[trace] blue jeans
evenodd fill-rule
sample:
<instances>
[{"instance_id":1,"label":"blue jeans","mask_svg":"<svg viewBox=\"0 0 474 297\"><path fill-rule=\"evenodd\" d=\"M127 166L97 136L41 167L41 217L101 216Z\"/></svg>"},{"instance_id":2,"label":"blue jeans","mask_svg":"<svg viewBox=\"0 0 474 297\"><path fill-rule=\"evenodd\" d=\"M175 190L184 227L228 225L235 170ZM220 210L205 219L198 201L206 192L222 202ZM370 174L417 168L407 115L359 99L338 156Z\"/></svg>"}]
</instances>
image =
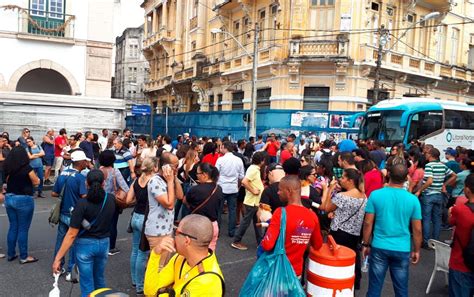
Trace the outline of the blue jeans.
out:
<instances>
[{"instance_id":1,"label":"blue jeans","mask_svg":"<svg viewBox=\"0 0 474 297\"><path fill-rule=\"evenodd\" d=\"M36 187L38 194L41 194L43 189L43 185L44 175L43 167L38 167L40 168L33 168L33 169L35 173L39 179L40 180L40 184Z\"/></svg>"},{"instance_id":2,"label":"blue jeans","mask_svg":"<svg viewBox=\"0 0 474 297\"><path fill-rule=\"evenodd\" d=\"M132 283L136 285L136 292L142 292L143 290L145 272L148 259L149 252L144 252L139 249L142 228L143 228L144 219L144 215L142 214L133 213L131 222L131 226L133 231L132 240L132 248L130 260L131 273Z\"/></svg>"},{"instance_id":3,"label":"blue jeans","mask_svg":"<svg viewBox=\"0 0 474 297\"><path fill-rule=\"evenodd\" d=\"M442 210L444 203L444 197L440 192L435 194L430 194L428 195L424 194L421 196L422 216L423 240L423 244L426 245L428 244L428 240L431 239L439 240L439 236L440 232L442 216ZM431 223L433 224L433 229L431 233Z\"/></svg>"},{"instance_id":4,"label":"blue jeans","mask_svg":"<svg viewBox=\"0 0 474 297\"><path fill-rule=\"evenodd\" d=\"M449 297L469 297L474 296L474 272L462 272L451 269L449 269Z\"/></svg>"},{"instance_id":5,"label":"blue jeans","mask_svg":"<svg viewBox=\"0 0 474 297\"><path fill-rule=\"evenodd\" d=\"M58 229L54 256L55 257L61 246L65 236L69 228L70 218L70 217L63 214L61 214L60 217L60 221L58 225ZM66 270L67 272L71 272L73 267L74 266L76 261L75 260L76 256L75 255L75 244L73 244L69 250L68 263L68 267L67 265ZM61 267L64 267L64 262L65 264L64 256L61 262Z\"/></svg>"},{"instance_id":6,"label":"blue jeans","mask_svg":"<svg viewBox=\"0 0 474 297\"><path fill-rule=\"evenodd\" d=\"M408 296L408 280L409 274L410 252L399 252L376 248L372 247L370 252L369 261L369 289L368 287L367 297L381 296L381 294L387 269L390 268L390 273L396 297Z\"/></svg>"},{"instance_id":7,"label":"blue jeans","mask_svg":"<svg viewBox=\"0 0 474 297\"><path fill-rule=\"evenodd\" d=\"M220 202L220 209L218 215L219 231L221 228L221 218L223 210L225 200L227 201L228 211L228 216L229 220L228 225L228 234L230 237L234 237L235 233L236 226L237 206L237 201L238 193L234 193L230 194L223 194L223 198Z\"/></svg>"},{"instance_id":8,"label":"blue jeans","mask_svg":"<svg viewBox=\"0 0 474 297\"><path fill-rule=\"evenodd\" d=\"M106 287L104 273L108 257L109 245L109 237L100 239L94 238L79 238L75 240L76 259L79 272L81 296L85 297L95 290Z\"/></svg>"},{"instance_id":9,"label":"blue jeans","mask_svg":"<svg viewBox=\"0 0 474 297\"><path fill-rule=\"evenodd\" d=\"M7 237L8 253L8 258L13 258L16 254L16 245L18 244L20 255L20 259L25 260L28 256L28 233L32 220L34 209L34 201L32 196L24 195L18 195L7 193L5 199L5 206L9 221L9 228Z\"/></svg>"}]
</instances>

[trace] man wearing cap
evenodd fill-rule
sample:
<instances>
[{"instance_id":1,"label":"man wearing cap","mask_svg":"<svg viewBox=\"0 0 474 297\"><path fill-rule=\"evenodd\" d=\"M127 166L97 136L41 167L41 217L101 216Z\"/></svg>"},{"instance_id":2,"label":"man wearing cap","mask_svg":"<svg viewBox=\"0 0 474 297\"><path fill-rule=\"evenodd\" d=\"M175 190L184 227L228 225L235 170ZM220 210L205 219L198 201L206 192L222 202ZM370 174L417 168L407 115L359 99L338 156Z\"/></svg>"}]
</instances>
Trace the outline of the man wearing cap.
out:
<instances>
[{"instance_id":1,"label":"man wearing cap","mask_svg":"<svg viewBox=\"0 0 474 297\"><path fill-rule=\"evenodd\" d=\"M59 197L60 193L63 192L60 214L60 221L58 226L58 230L55 249L55 255L57 253L68 230L72 212L78 200L86 197L87 192L86 185L86 177L80 173L81 171L88 167L90 160L82 150L77 150L71 153L72 168L66 168L58 178L55 184L51 195L54 197ZM75 262L75 255L74 248L71 248L69 252L69 262L67 267L63 267L61 271L66 273L66 280L71 282L72 278L71 272ZM61 265L64 266L64 260L63 258Z\"/></svg>"},{"instance_id":2,"label":"man wearing cap","mask_svg":"<svg viewBox=\"0 0 474 297\"><path fill-rule=\"evenodd\" d=\"M457 172L458 174L461 170L459 163L456 160L457 152L456 150L450 147L444 151L446 160L445 165L457 174Z\"/></svg>"}]
</instances>

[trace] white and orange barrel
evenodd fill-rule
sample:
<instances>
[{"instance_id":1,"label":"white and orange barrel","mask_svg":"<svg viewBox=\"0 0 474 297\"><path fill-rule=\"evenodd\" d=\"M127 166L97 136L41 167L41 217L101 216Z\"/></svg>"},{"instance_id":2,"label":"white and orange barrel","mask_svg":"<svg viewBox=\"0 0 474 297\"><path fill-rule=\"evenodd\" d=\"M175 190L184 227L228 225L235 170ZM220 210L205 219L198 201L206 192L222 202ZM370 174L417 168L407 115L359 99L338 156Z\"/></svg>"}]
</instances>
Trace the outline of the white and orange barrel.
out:
<instances>
[{"instance_id":1,"label":"white and orange barrel","mask_svg":"<svg viewBox=\"0 0 474 297\"><path fill-rule=\"evenodd\" d=\"M356 255L354 251L342 245L337 245L332 236L328 235L328 243L324 243L319 250L310 249L309 261L307 269L307 296L327 297L354 296L355 264Z\"/></svg>"}]
</instances>

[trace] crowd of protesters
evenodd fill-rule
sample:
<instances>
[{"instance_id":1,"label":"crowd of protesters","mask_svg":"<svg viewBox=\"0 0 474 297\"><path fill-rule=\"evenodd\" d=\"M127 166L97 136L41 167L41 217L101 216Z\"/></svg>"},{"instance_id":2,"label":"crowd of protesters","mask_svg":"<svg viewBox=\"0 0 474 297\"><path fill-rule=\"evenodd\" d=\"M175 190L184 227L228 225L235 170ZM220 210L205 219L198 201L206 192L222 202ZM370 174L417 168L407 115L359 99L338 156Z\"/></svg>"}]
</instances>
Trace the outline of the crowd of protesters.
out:
<instances>
[{"instance_id":1,"label":"crowd of protesters","mask_svg":"<svg viewBox=\"0 0 474 297\"><path fill-rule=\"evenodd\" d=\"M222 138L196 137L185 133L174 140L167 135L158 135L154 140L144 134L134 137L129 129L111 132L103 128L100 136L89 131L70 134L62 128L57 135L53 129L48 129L41 141L36 142L26 127L15 141L5 132L0 135L0 183L6 185L0 198L4 199L10 225L7 238L7 261L14 261L18 244L20 264L34 263L39 260L28 253L28 233L34 210L34 198L44 199L43 185L53 185L52 196L61 199L53 272L64 274L67 281L74 281L77 267L83 297L106 285L104 272L108 257L121 253L116 245L118 221L124 208L134 207L128 230L132 237L130 264L131 283L137 294L154 295L172 290L179 295L186 290L197 295L221 296L225 290L224 279L214 252L218 247L218 237L226 235L233 238L231 246L239 250L248 250L243 238L248 228L253 226L259 253L272 250L279 235L282 207L285 207L286 227L285 251L297 277L305 285L305 262L308 246L318 250L329 233L336 242L356 251L354 290L360 290L361 264L368 256L369 272L369 286L367 296L381 296L386 271L389 267L396 296L408 296L409 264L419 262L421 248L430 250L429 239L440 240L440 230L453 230L449 280L449 296L473 296L474 274L466 260L464 251L470 244L474 222L474 151L461 147L449 148L442 153L432 145L414 141L408 149L402 144L393 145L388 152L382 142L375 140L344 140L338 143L331 139L320 140L316 136L298 139L293 133L283 138L273 134L234 141L226 137ZM262 209L270 211L271 219L262 215ZM229 216L224 227L223 213Z\"/></svg>"}]
</instances>

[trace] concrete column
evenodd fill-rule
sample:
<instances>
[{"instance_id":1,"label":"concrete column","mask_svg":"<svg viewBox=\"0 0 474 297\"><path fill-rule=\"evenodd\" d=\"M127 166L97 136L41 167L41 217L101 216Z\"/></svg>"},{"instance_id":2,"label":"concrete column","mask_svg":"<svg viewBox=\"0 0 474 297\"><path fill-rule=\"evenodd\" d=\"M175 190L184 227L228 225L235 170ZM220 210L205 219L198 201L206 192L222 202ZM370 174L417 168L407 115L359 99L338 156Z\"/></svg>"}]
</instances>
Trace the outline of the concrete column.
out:
<instances>
[{"instance_id":1,"label":"concrete column","mask_svg":"<svg viewBox=\"0 0 474 297\"><path fill-rule=\"evenodd\" d=\"M207 28L206 22L207 18L207 14L206 7L203 5L198 4L198 15L197 13L198 22L197 37L196 48L198 49L197 52L203 52L204 50L200 49L205 46L205 32L206 34L205 28Z\"/></svg>"},{"instance_id":2,"label":"concrete column","mask_svg":"<svg viewBox=\"0 0 474 297\"><path fill-rule=\"evenodd\" d=\"M167 0L164 0L163 3L162 9L163 21L163 26L162 26L165 30L168 26L168 9Z\"/></svg>"},{"instance_id":3,"label":"concrete column","mask_svg":"<svg viewBox=\"0 0 474 297\"><path fill-rule=\"evenodd\" d=\"M152 28L152 33L156 33L158 30L157 31L158 23L158 19L157 10L155 7L153 10Z\"/></svg>"},{"instance_id":4,"label":"concrete column","mask_svg":"<svg viewBox=\"0 0 474 297\"><path fill-rule=\"evenodd\" d=\"M182 60L182 58L180 55L182 52L182 42L181 38L182 34L183 14L183 0L176 0L176 4L175 29L175 55L177 56L175 60Z\"/></svg>"}]
</instances>

